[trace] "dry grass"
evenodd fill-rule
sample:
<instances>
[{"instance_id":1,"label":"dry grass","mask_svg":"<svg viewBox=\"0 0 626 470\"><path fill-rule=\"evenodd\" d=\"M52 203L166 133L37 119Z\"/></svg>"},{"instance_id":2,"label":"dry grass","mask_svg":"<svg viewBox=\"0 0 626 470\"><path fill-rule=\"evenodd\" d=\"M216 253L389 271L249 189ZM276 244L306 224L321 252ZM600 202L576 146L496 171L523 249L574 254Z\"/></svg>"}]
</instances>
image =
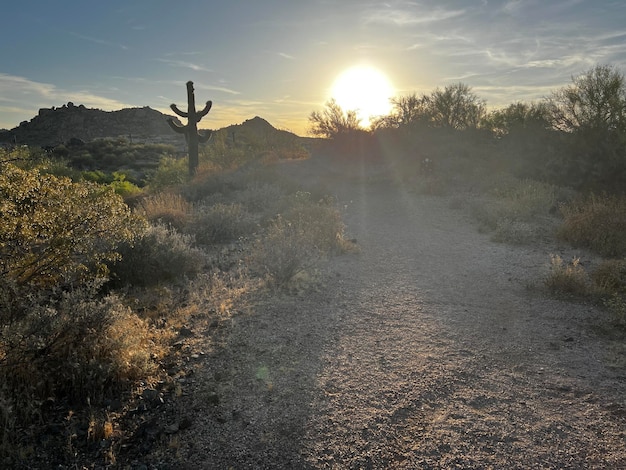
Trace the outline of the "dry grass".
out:
<instances>
[{"instance_id":1,"label":"dry grass","mask_svg":"<svg viewBox=\"0 0 626 470\"><path fill-rule=\"evenodd\" d=\"M614 196L592 196L561 206L564 221L558 232L559 237L575 246L588 248L606 257L621 257L626 256L626 205L626 198Z\"/></svg>"},{"instance_id":2,"label":"dry grass","mask_svg":"<svg viewBox=\"0 0 626 470\"><path fill-rule=\"evenodd\" d=\"M154 223L160 223L171 226L180 231L184 229L192 215L192 204L183 198L182 195L170 192L160 192L142 199L138 205L136 210L147 219Z\"/></svg>"},{"instance_id":3,"label":"dry grass","mask_svg":"<svg viewBox=\"0 0 626 470\"><path fill-rule=\"evenodd\" d=\"M544 282L547 288L554 293L570 295L571 296L585 297L589 294L591 286L589 276L580 264L580 259L575 257L572 261L567 263L558 255L551 255L550 268L550 272Z\"/></svg>"}]
</instances>

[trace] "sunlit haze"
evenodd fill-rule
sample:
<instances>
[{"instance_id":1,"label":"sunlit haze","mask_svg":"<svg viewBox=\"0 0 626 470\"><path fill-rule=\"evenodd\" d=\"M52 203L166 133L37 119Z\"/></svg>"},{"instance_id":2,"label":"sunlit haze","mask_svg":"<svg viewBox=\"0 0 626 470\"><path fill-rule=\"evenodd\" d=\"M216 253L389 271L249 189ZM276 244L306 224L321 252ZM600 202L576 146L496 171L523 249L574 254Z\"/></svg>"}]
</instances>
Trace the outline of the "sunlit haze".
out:
<instances>
[{"instance_id":1,"label":"sunlit haze","mask_svg":"<svg viewBox=\"0 0 626 470\"><path fill-rule=\"evenodd\" d=\"M396 94L393 86L383 72L372 67L366 66L356 66L348 69L339 75L333 84L331 91L331 97L345 110L353 110L357 112L357 116L361 119L361 125L368 126L371 117L388 114L392 110L391 99Z\"/></svg>"},{"instance_id":2,"label":"sunlit haze","mask_svg":"<svg viewBox=\"0 0 626 470\"><path fill-rule=\"evenodd\" d=\"M213 100L213 109L200 125L215 129L260 115L273 125L305 136L309 127L308 118L312 111L321 110L331 95L342 90L337 102L350 98L363 113L383 108L387 85L397 94L426 93L462 81L491 107L502 107L514 102L538 100L597 64L610 64L626 71L626 2L610 0L583 1L577 0L507 0L395 1L345 0L271 1L233 0L228 2L140 0L112 0L107 2L30 0L25 2L5 2L2 9L3 25L0 32L0 128L10 129L35 116L40 108L59 106L71 102L105 110L147 106L169 113L169 104L186 102L185 82L194 81L197 103ZM342 85L338 76L355 66L367 66L386 77L385 81L372 76Z\"/></svg>"}]
</instances>

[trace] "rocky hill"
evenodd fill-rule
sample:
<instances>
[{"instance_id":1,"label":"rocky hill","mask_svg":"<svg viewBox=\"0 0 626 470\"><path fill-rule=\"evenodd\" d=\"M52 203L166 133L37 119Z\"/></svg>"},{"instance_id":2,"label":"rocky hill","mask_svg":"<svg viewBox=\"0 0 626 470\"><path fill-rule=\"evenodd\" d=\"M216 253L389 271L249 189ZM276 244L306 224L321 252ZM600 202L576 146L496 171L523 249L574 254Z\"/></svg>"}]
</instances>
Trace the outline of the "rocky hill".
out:
<instances>
[{"instance_id":1,"label":"rocky hill","mask_svg":"<svg viewBox=\"0 0 626 470\"><path fill-rule=\"evenodd\" d=\"M89 141L100 138L110 138L123 137L137 142L164 143L179 143L181 137L174 134L166 121L169 116L148 107L138 108L129 108L109 112L96 109L87 108L83 105L76 106L71 102L60 107L46 108L40 109L37 116L28 121L24 121L16 128L6 131L0 131L0 142L45 146L54 146L75 139Z\"/></svg>"}]
</instances>

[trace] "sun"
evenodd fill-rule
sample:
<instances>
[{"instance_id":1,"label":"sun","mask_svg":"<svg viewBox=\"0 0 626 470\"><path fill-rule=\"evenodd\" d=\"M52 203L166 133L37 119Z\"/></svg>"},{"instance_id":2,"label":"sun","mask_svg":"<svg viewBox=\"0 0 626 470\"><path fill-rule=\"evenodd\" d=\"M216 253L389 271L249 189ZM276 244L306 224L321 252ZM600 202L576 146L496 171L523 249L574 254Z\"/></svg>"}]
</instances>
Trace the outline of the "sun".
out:
<instances>
[{"instance_id":1,"label":"sun","mask_svg":"<svg viewBox=\"0 0 626 470\"><path fill-rule=\"evenodd\" d=\"M388 114L392 108L390 100L394 95L394 87L385 74L375 68L368 66L356 66L346 70L339 75L334 82L331 89L331 96L344 111L356 111L362 126L367 127L370 123L371 117Z\"/></svg>"}]
</instances>

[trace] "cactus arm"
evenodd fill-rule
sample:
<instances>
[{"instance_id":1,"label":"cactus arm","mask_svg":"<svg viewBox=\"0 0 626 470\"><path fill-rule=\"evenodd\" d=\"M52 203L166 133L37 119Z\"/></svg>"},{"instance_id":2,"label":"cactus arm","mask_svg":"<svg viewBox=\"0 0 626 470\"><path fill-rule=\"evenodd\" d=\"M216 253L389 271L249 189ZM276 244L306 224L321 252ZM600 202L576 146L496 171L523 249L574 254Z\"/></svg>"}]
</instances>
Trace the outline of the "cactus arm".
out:
<instances>
[{"instance_id":1,"label":"cactus arm","mask_svg":"<svg viewBox=\"0 0 626 470\"><path fill-rule=\"evenodd\" d=\"M212 101L207 101L205 106L204 109L197 113L197 121L199 122L203 117L207 115L210 110L212 106Z\"/></svg>"},{"instance_id":2,"label":"cactus arm","mask_svg":"<svg viewBox=\"0 0 626 470\"><path fill-rule=\"evenodd\" d=\"M204 143L208 142L211 138L212 136L212 132L209 130L202 132L199 131L198 134L198 142L200 143Z\"/></svg>"},{"instance_id":3,"label":"cactus arm","mask_svg":"<svg viewBox=\"0 0 626 470\"><path fill-rule=\"evenodd\" d=\"M170 126L175 132L185 134L186 132L186 126L177 124L172 118L168 118L167 121Z\"/></svg>"},{"instance_id":4,"label":"cactus arm","mask_svg":"<svg viewBox=\"0 0 626 470\"><path fill-rule=\"evenodd\" d=\"M186 118L190 117L188 112L185 112L179 109L176 104L171 104L170 107L175 113L181 117Z\"/></svg>"}]
</instances>

